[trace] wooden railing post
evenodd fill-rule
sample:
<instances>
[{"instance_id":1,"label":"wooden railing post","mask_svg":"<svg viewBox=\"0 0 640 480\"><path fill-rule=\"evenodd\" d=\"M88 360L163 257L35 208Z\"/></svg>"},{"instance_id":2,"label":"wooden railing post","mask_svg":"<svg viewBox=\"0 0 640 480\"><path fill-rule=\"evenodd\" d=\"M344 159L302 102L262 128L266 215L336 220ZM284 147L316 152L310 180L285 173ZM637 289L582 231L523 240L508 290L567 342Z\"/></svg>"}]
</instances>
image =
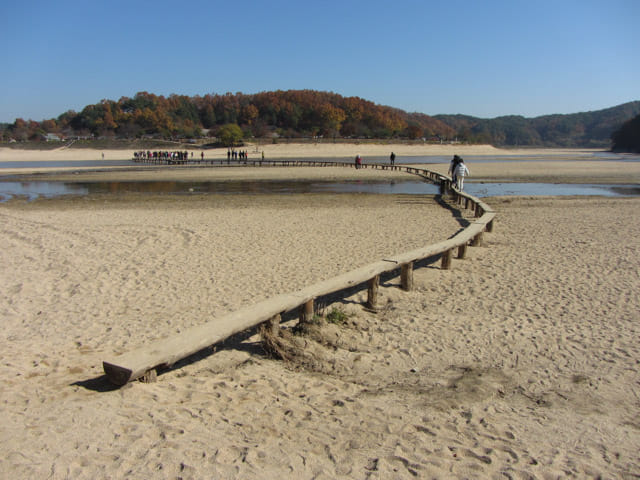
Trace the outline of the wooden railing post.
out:
<instances>
[{"instance_id":1,"label":"wooden railing post","mask_svg":"<svg viewBox=\"0 0 640 480\"><path fill-rule=\"evenodd\" d=\"M401 286L403 290L407 291L411 291L413 288L413 262L409 262L402 265L401 268Z\"/></svg>"},{"instance_id":2,"label":"wooden railing post","mask_svg":"<svg viewBox=\"0 0 640 480\"><path fill-rule=\"evenodd\" d=\"M465 242L458 247L458 253L457 258L459 259L463 259L466 257L467 243Z\"/></svg>"},{"instance_id":3,"label":"wooden railing post","mask_svg":"<svg viewBox=\"0 0 640 480\"><path fill-rule=\"evenodd\" d=\"M307 302L300 306L299 315L299 319L301 323L309 323L313 320L314 312L314 300L312 299L307 301Z\"/></svg>"},{"instance_id":4,"label":"wooden railing post","mask_svg":"<svg viewBox=\"0 0 640 480\"><path fill-rule=\"evenodd\" d=\"M372 310L376 310L377 306L377 301L379 286L379 275L376 275L368 281L367 286L368 284L368 294L366 306Z\"/></svg>"},{"instance_id":5,"label":"wooden railing post","mask_svg":"<svg viewBox=\"0 0 640 480\"><path fill-rule=\"evenodd\" d=\"M442 258L441 267L443 270L447 270L451 268L452 259L453 253L453 249L450 249L442 253Z\"/></svg>"},{"instance_id":6,"label":"wooden railing post","mask_svg":"<svg viewBox=\"0 0 640 480\"><path fill-rule=\"evenodd\" d=\"M488 232L493 232L494 221L492 219L491 221L487 223L486 230Z\"/></svg>"},{"instance_id":7,"label":"wooden railing post","mask_svg":"<svg viewBox=\"0 0 640 480\"><path fill-rule=\"evenodd\" d=\"M281 314L278 314L267 320L266 324L267 328L272 335L277 336L278 336L280 325L281 318Z\"/></svg>"},{"instance_id":8,"label":"wooden railing post","mask_svg":"<svg viewBox=\"0 0 640 480\"><path fill-rule=\"evenodd\" d=\"M476 247L480 246L482 245L483 237L483 232L481 232L474 236L474 237L472 240L471 246Z\"/></svg>"}]
</instances>

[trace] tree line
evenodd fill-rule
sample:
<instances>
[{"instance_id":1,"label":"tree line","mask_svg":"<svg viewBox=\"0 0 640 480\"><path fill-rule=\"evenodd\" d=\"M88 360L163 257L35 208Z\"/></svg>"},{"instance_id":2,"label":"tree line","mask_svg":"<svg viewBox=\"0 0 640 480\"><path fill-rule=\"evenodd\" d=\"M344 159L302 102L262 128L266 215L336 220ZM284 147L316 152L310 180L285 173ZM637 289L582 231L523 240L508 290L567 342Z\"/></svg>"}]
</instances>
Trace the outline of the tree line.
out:
<instances>
[{"instance_id":1,"label":"tree line","mask_svg":"<svg viewBox=\"0 0 640 480\"><path fill-rule=\"evenodd\" d=\"M511 146L609 147L612 134L626 121L640 113L640 100L604 110L566 115L551 115L533 118L510 116L485 119L462 115L428 115L420 113L410 113L388 106L382 106L358 97L345 97L334 93L309 90L266 91L255 94L232 93L197 96L171 95L167 97L144 92L117 100L106 100L84 107L81 112L68 111L55 118L40 121L17 119L12 123L0 125L0 134L3 141L24 141L58 137L65 138L183 138L217 137L228 132L231 126L238 128L244 138L288 137L293 139L303 137L400 139L434 141L453 141Z\"/></svg>"},{"instance_id":2,"label":"tree line","mask_svg":"<svg viewBox=\"0 0 640 480\"><path fill-rule=\"evenodd\" d=\"M491 119L483 119L461 115L438 115L434 117L442 121L454 129L459 137L471 143L487 143L498 146L578 147L589 148L610 148L612 141L612 135L627 121L640 113L640 101L635 101L602 110L569 114L558 114L527 118L520 116L504 116Z\"/></svg>"},{"instance_id":3,"label":"tree line","mask_svg":"<svg viewBox=\"0 0 640 480\"><path fill-rule=\"evenodd\" d=\"M117 101L103 100L97 104L86 106L81 112L69 111L56 118L38 122L31 120L16 119L13 124L5 124L2 137L23 141L36 140L49 132L71 137L137 138L144 137L169 138L198 138L204 136L215 136L223 126L236 125L241 128L245 137L283 136L293 138L307 136L374 138L392 138L451 137L455 132L445 124L426 115L415 114L411 115L398 109L378 105L358 97L346 97L333 93L308 90L290 90L257 93L249 95L240 93L219 95L213 94L192 97L177 95L166 97L144 92L137 93L133 98L123 97Z\"/></svg>"}]
</instances>

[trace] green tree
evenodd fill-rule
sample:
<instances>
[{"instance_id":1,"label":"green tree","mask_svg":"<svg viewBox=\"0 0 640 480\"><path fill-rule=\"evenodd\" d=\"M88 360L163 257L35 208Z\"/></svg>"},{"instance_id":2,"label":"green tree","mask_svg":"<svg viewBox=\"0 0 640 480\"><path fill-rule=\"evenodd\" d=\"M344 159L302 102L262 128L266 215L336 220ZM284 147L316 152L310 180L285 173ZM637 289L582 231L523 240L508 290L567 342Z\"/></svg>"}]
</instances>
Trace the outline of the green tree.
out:
<instances>
[{"instance_id":1,"label":"green tree","mask_svg":"<svg viewBox=\"0 0 640 480\"><path fill-rule=\"evenodd\" d=\"M243 137L243 133L241 128L236 124L224 124L218 131L217 135L221 143L225 145L230 147L234 146L241 141Z\"/></svg>"}]
</instances>

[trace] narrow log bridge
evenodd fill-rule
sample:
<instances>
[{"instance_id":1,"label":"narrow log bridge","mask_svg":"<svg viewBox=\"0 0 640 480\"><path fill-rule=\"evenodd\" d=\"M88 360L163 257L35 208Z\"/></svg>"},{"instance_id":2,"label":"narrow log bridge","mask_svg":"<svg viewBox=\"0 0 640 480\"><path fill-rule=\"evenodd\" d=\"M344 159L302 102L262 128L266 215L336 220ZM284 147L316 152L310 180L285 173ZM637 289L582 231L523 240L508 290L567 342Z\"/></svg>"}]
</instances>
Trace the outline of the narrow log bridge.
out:
<instances>
[{"instance_id":1,"label":"narrow log bridge","mask_svg":"<svg viewBox=\"0 0 640 480\"><path fill-rule=\"evenodd\" d=\"M475 212L475 219L463 230L448 240L383 259L332 278L309 286L296 292L279 295L223 316L201 325L193 327L175 336L159 340L124 354L103 361L104 372L111 383L119 386L142 377L153 378L156 368L171 366L180 360L224 340L237 333L254 327L264 322L277 325L281 314L299 308L301 321L313 313L313 302L317 298L367 283L368 295L367 308L375 311L380 274L400 270L402 289L411 290L413 285L413 268L414 262L441 254L441 269L451 269L454 252L457 248L457 258L464 258L468 245L475 246L481 245L484 231L492 231L495 212L478 198L456 190L449 177L427 170L397 165L365 164L362 168L390 169L399 170L418 175L441 186L443 193L450 192L455 203ZM249 163L265 165L284 164L306 166L351 166L350 164L338 162L307 162L287 161L257 161Z\"/></svg>"}]
</instances>

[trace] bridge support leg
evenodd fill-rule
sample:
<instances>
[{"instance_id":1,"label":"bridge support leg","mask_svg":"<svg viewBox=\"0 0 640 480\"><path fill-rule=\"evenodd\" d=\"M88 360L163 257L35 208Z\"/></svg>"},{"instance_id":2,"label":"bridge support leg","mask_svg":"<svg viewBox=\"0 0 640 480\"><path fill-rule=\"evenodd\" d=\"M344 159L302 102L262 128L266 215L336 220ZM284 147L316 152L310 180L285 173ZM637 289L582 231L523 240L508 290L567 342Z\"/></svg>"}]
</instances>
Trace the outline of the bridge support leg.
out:
<instances>
[{"instance_id":1,"label":"bridge support leg","mask_svg":"<svg viewBox=\"0 0 640 480\"><path fill-rule=\"evenodd\" d=\"M270 333L274 336L278 336L280 328L281 314L277 314L266 322L266 326Z\"/></svg>"},{"instance_id":2,"label":"bridge support leg","mask_svg":"<svg viewBox=\"0 0 640 480\"><path fill-rule=\"evenodd\" d=\"M472 241L471 246L476 247L481 246L483 241L483 232L480 232L474 237Z\"/></svg>"},{"instance_id":3,"label":"bridge support leg","mask_svg":"<svg viewBox=\"0 0 640 480\"><path fill-rule=\"evenodd\" d=\"M492 220L487 224L486 229L486 231L489 232L493 232L494 220Z\"/></svg>"},{"instance_id":4,"label":"bridge support leg","mask_svg":"<svg viewBox=\"0 0 640 480\"><path fill-rule=\"evenodd\" d=\"M401 266L401 286L403 290L407 291L411 291L413 288L413 262L409 262Z\"/></svg>"},{"instance_id":5,"label":"bridge support leg","mask_svg":"<svg viewBox=\"0 0 640 480\"><path fill-rule=\"evenodd\" d=\"M314 314L314 300L312 299L301 305L300 310L299 318L300 322L304 323L308 323L312 322Z\"/></svg>"},{"instance_id":6,"label":"bridge support leg","mask_svg":"<svg viewBox=\"0 0 640 480\"><path fill-rule=\"evenodd\" d=\"M368 296L366 304L367 308L374 311L377 309L377 301L379 286L379 275L378 275L369 280L367 284L368 286Z\"/></svg>"},{"instance_id":7,"label":"bridge support leg","mask_svg":"<svg viewBox=\"0 0 640 480\"><path fill-rule=\"evenodd\" d=\"M442 258L441 267L443 270L447 270L451 269L452 259L453 253L453 249L450 249L445 252L442 253Z\"/></svg>"},{"instance_id":8,"label":"bridge support leg","mask_svg":"<svg viewBox=\"0 0 640 480\"><path fill-rule=\"evenodd\" d=\"M144 383L153 383L157 381L157 373L156 369L149 369L141 378L140 376L140 381Z\"/></svg>"}]
</instances>

